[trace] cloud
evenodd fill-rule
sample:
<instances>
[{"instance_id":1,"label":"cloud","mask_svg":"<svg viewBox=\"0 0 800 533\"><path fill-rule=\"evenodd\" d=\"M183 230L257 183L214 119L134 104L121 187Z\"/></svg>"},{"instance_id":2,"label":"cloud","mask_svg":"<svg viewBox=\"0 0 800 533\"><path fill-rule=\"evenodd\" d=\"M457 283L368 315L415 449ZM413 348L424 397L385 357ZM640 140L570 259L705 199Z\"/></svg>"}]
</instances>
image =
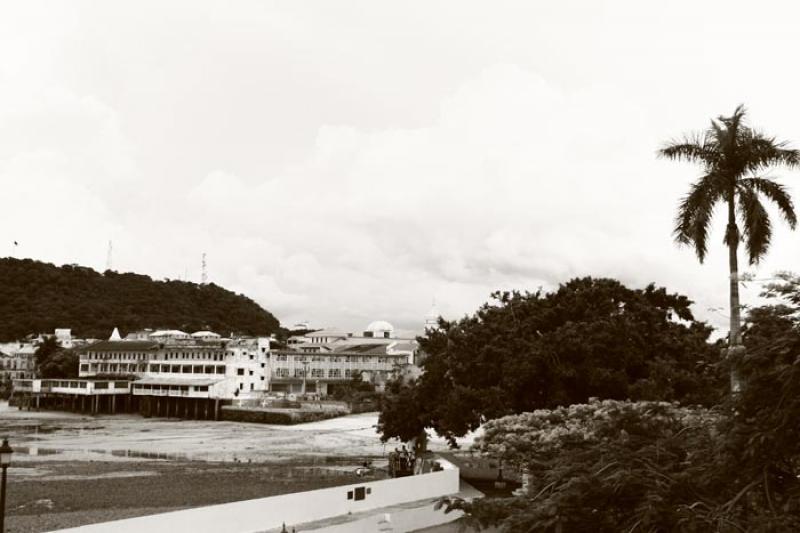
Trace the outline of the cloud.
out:
<instances>
[{"instance_id":1,"label":"cloud","mask_svg":"<svg viewBox=\"0 0 800 533\"><path fill-rule=\"evenodd\" d=\"M200 255L206 252L210 280L251 296L286 322L301 320L356 329L375 319L387 319L404 328L419 328L433 296L447 317L472 312L493 290L551 288L575 275L613 276L638 287L652 281L695 298L697 314L724 328L726 318L707 309L727 306L727 263L718 219L707 264L698 265L691 251L678 248L670 241L675 205L699 170L654 158L659 143L685 131L704 127L709 117L732 110L742 100L752 105L754 123L782 138L799 139L800 112L793 110L793 79L776 50L796 50L797 38L788 25L776 33L766 9L756 13L692 5L692 21L679 9L642 8L635 3L594 4L583 9L510 4L485 8L443 3L391 13L373 3L358 4L358 17L338 8L243 3L221 11L213 1L188 4L129 8L90 4L4 8L0 15L0 240L24 242L18 253L59 263L78 262L104 269L107 240L114 240L114 267L162 277L200 279ZM800 251L798 240L777 224L774 248L759 270L760 276L791 265ZM741 73L755 67L772 73L770 83ZM746 301L754 303L757 289L745 290Z\"/></svg>"}]
</instances>

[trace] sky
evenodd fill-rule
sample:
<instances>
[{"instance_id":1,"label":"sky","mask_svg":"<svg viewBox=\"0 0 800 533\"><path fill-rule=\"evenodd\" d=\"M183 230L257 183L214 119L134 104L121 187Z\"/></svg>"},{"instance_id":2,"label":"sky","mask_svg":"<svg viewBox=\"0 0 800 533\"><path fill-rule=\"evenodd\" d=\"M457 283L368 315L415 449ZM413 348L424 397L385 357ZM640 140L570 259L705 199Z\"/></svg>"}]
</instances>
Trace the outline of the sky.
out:
<instances>
[{"instance_id":1,"label":"sky","mask_svg":"<svg viewBox=\"0 0 800 533\"><path fill-rule=\"evenodd\" d=\"M372 320L387 320L403 329L420 329L433 301L446 319L473 313L496 290L549 290L576 276L612 276L635 288L652 282L692 298L696 316L725 331L729 287L722 215L715 217L709 256L701 265L691 250L674 245L671 234L676 206L701 169L656 158L657 148L681 134L706 128L710 119L746 104L751 124L800 148L800 110L795 63L800 38L795 26L800 6L791 2L567 2L193 1L181 2L6 2L0 5L0 254L105 270L109 241L113 242L112 269L200 282L202 253L206 253L208 280L252 298L288 325L300 321L358 331ZM794 267L800 254L800 235L789 231L774 212L776 229L771 251L761 264L743 269L760 279ZM770 173L797 195L800 172L777 169ZM758 286L751 283L742 291L745 305L757 304Z\"/></svg>"}]
</instances>

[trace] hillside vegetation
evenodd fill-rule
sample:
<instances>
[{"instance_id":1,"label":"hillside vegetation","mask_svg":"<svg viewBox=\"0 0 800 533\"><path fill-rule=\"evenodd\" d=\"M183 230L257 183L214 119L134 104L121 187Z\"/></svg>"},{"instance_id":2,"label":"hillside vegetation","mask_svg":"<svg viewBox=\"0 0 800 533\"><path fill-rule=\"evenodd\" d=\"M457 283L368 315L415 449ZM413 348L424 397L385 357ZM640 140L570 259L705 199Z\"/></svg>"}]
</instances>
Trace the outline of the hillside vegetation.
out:
<instances>
[{"instance_id":1,"label":"hillside vegetation","mask_svg":"<svg viewBox=\"0 0 800 533\"><path fill-rule=\"evenodd\" d=\"M73 265L58 266L28 259L1 258L0 263L0 341L16 340L30 333L51 332L55 328L71 328L74 336L92 338L107 338L115 326L123 333L148 327L181 329L189 332L209 328L226 336L230 332L265 335L279 332L279 320L252 300L213 284L200 285L181 281L156 281L145 275L107 271L101 274L90 268Z\"/></svg>"}]
</instances>

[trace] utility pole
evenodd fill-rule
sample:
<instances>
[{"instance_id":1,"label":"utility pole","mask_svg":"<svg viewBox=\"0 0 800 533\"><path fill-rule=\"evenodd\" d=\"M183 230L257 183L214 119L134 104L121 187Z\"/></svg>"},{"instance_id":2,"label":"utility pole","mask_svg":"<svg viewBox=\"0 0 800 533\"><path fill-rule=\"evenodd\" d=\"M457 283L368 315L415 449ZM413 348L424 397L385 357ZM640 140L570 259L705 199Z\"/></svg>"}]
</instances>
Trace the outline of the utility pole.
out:
<instances>
[{"instance_id":1,"label":"utility pole","mask_svg":"<svg viewBox=\"0 0 800 533\"><path fill-rule=\"evenodd\" d=\"M108 271L112 270L112 253L113 249L111 240L108 241L108 246L106 262L106 270Z\"/></svg>"}]
</instances>

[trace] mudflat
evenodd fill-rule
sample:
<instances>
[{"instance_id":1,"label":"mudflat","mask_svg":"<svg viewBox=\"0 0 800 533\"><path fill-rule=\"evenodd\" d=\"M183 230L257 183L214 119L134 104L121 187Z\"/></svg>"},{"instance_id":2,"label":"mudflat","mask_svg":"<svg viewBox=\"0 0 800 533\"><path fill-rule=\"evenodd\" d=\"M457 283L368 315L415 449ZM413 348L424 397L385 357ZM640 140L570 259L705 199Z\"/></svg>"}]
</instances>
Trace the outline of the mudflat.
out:
<instances>
[{"instance_id":1,"label":"mudflat","mask_svg":"<svg viewBox=\"0 0 800 533\"><path fill-rule=\"evenodd\" d=\"M145 418L134 415L87 416L61 412L21 411L3 404L0 408L0 435L7 435L16 452L8 474L7 529L9 533L36 532L193 507L269 496L357 482L355 470L366 459L379 468L374 475L381 478L386 454L396 443L382 444L375 431L377 414L362 414L295 426L276 426L244 423Z\"/></svg>"}]
</instances>

